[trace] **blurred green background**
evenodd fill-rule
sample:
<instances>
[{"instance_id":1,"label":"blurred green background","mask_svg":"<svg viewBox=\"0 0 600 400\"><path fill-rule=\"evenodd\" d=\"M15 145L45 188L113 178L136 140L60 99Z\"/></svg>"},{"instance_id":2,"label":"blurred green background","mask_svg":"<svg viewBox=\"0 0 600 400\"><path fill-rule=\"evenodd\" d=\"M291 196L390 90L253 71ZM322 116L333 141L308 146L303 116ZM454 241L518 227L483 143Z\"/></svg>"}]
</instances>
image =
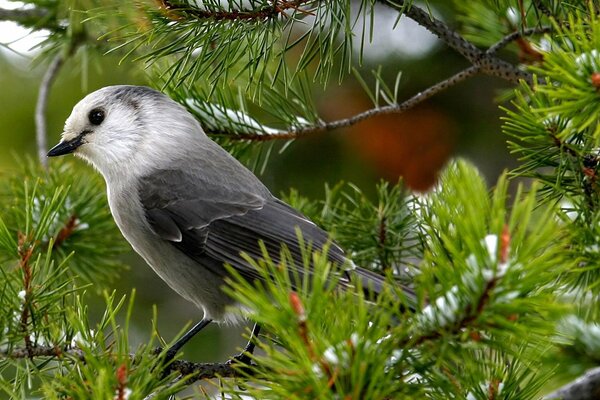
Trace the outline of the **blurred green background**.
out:
<instances>
[{"instance_id":1,"label":"blurred green background","mask_svg":"<svg viewBox=\"0 0 600 400\"><path fill-rule=\"evenodd\" d=\"M352 127L299 140L281 154L274 153L261 178L276 195L296 187L301 194L314 198L323 198L325 183L335 183L341 180L352 182L368 193L373 193L376 181L386 179L394 182L403 175L412 187L423 190L433 184L436 173L450 157L462 156L474 161L491 183L503 169L515 165L506 149L505 138L501 133L498 106L494 99L506 87L504 82L484 77L476 77L446 91L403 115L375 118ZM4 173L17 170L17 163L25 156L35 157L34 109L40 80L48 60L33 59L35 52L20 56L2 48L0 56L0 170ZM466 61L437 43L426 31L413 28L400 32L381 32L366 59L365 71L375 67L375 63L383 62L383 70L392 82L398 71L402 71L400 98L405 99L465 67ZM50 146L58 141L63 124L74 104L86 94L103 86L115 84L149 84L139 66L131 61L120 63L118 57L97 55L92 51L81 51L64 66L52 88L47 115ZM201 319L201 312L169 289L133 251L123 259L130 267L114 285L118 293L126 294L137 287L137 298L132 343L145 341L151 332L152 305L158 306L158 330L168 341L186 325ZM198 361L222 360L238 351L245 341L241 334L244 327L233 328L213 325L185 347L186 359ZM354 78L350 78L341 86L333 85L316 99L324 119L329 120L348 116L371 107L370 101ZM438 14L449 20L443 2L434 3ZM16 28L3 22L0 31L5 35ZM380 26L390 26L389 21L381 21ZM91 168L78 161L83 168Z\"/></svg>"}]
</instances>

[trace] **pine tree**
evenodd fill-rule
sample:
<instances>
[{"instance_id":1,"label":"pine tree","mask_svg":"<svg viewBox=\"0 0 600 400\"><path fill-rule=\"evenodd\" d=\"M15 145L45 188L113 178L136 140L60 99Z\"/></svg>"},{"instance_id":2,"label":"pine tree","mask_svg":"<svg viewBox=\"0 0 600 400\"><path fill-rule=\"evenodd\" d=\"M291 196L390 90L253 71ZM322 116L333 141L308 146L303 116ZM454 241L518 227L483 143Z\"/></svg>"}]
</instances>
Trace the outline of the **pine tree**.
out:
<instances>
[{"instance_id":1,"label":"pine tree","mask_svg":"<svg viewBox=\"0 0 600 400\"><path fill-rule=\"evenodd\" d=\"M39 163L20 158L21 171L1 177L0 188L5 205L0 212L0 391L10 398L93 399L169 398L192 386L198 398L211 398L197 383L209 379L226 398L289 399L536 399L592 399L600 389L599 370L591 369L580 379L557 389L600 361L600 244L600 150L600 7L594 2L570 0L484 0L451 2L452 24L436 17L426 5L405 1L334 1L294 0L111 2L32 0L20 9L0 11L0 18L48 33L39 62L49 66L40 86L36 115ZM72 168L68 161L46 165L45 110L51 85L62 66L75 58L114 53L146 73L148 81L189 109L213 138L254 169L264 168L273 156L298 140L386 114L400 114L455 85L483 73L511 84L501 97L502 125L510 150L519 157L519 167L502 175L490 191L477 168L463 159L449 162L432 191L418 195L402 183L379 183L374 200L353 184L327 186L323 200L312 200L292 189L284 199L329 232L358 264L388 277L389 289L376 299L366 298L360 287L342 293L334 288L336 273L323 254L305 246L304 268L312 262L316 271L295 288L286 266L293 261L282 248L284 262L275 266L265 249L262 260L248 259L264 277L264 283L247 282L234 272L226 290L247 309L248 317L265 328L250 366L233 363L199 363L178 359L163 367L165 342L154 330L148 343L131 347L128 333L135 293L121 299L109 289L123 267L118 260L126 245L113 224L97 176ZM378 69L368 77L361 68L363 48L369 46L371 21L377 12L395 13L400 25L408 17L436 35L444 45L464 58L468 66L405 100L399 96L400 70L392 80ZM352 79L358 81L372 100L372 108L344 119L325 121L313 102L316 91ZM89 317L87 298L90 291L104 293L105 309L100 320ZM419 301L410 305L397 282L413 286Z\"/></svg>"}]
</instances>

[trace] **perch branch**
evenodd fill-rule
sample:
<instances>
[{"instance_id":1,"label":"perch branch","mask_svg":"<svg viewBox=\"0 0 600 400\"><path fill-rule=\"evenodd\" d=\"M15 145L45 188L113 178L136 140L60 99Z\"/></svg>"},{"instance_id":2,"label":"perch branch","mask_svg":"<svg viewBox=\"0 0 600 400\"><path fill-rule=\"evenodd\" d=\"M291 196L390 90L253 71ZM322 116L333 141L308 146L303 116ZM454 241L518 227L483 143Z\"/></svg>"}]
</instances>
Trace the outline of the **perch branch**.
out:
<instances>
[{"instance_id":1,"label":"perch branch","mask_svg":"<svg viewBox=\"0 0 600 400\"><path fill-rule=\"evenodd\" d=\"M221 363L199 363L183 360L175 360L168 365L169 372L177 371L183 376L187 376L187 383L192 383L199 380L218 378L218 377L227 378L240 376L238 370L233 363L229 362ZM85 361L85 357L83 351L75 347L64 349L58 347L46 346L33 346L30 348L20 347L0 352L0 359L9 359L44 358L48 357L53 358L59 358L67 356L81 361ZM246 368L244 373L246 377L250 370ZM156 349L160 352L161 349Z\"/></svg>"},{"instance_id":2,"label":"perch branch","mask_svg":"<svg viewBox=\"0 0 600 400\"><path fill-rule=\"evenodd\" d=\"M579 377L575 380L563 386L555 391L544 397L544 400L592 400L600 398L600 367L596 367L596 368L589 370L583 375Z\"/></svg>"}]
</instances>

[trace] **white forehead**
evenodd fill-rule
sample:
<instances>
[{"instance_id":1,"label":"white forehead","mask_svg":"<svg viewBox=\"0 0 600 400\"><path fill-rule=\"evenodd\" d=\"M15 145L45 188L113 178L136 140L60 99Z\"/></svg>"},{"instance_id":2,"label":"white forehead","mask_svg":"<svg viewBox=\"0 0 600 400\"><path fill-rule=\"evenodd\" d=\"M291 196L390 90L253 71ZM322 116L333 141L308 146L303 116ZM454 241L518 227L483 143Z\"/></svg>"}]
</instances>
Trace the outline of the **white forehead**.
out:
<instances>
[{"instance_id":1,"label":"white forehead","mask_svg":"<svg viewBox=\"0 0 600 400\"><path fill-rule=\"evenodd\" d=\"M89 94L77 103L73 109L65 124L65 131L87 123L87 118L90 111L96 109L102 109L107 113L113 113L120 110L127 111L131 114L139 111L143 108L147 107L149 103L157 103L155 102L169 103L171 100L161 93L151 88L139 86L119 85L105 87Z\"/></svg>"}]
</instances>

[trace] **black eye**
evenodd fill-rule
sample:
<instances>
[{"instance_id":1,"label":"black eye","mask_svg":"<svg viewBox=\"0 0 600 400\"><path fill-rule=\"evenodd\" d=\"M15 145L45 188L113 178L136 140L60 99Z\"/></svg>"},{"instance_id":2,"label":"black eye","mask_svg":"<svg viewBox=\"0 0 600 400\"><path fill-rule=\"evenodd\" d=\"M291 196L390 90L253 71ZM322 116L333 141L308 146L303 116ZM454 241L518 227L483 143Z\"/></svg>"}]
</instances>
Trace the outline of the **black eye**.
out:
<instances>
[{"instance_id":1,"label":"black eye","mask_svg":"<svg viewBox=\"0 0 600 400\"><path fill-rule=\"evenodd\" d=\"M103 121L105 117L105 113L103 110L99 109L94 109L88 114L88 118L91 124L96 125L100 125Z\"/></svg>"}]
</instances>

